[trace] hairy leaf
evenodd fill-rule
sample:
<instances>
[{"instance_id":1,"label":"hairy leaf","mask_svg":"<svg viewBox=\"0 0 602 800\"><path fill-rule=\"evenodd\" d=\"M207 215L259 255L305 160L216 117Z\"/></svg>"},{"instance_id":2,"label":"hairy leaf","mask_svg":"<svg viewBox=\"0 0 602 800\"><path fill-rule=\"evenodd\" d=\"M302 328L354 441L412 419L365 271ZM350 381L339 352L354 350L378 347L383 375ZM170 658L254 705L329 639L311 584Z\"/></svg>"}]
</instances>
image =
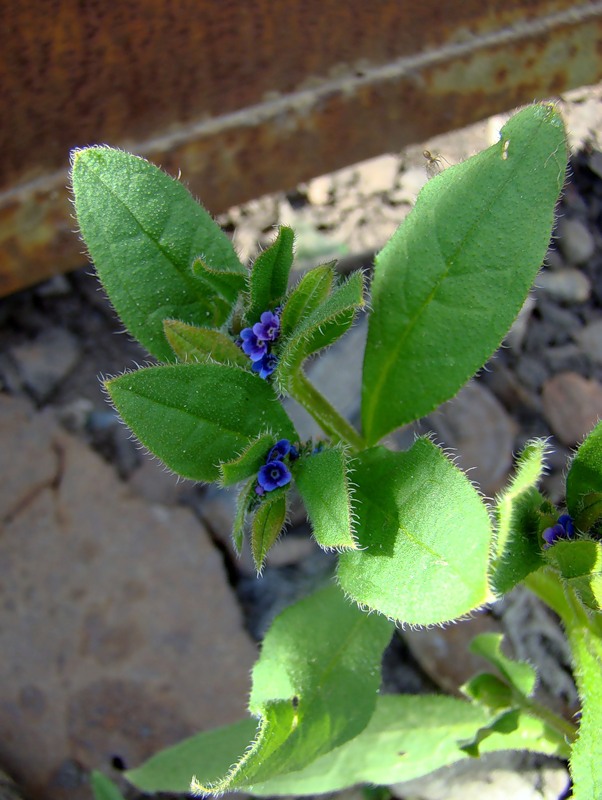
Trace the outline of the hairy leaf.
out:
<instances>
[{"instance_id":1,"label":"hairy leaf","mask_svg":"<svg viewBox=\"0 0 602 800\"><path fill-rule=\"evenodd\" d=\"M251 531L251 549L256 569L258 573L262 571L268 552L279 536L285 524L287 511L286 498L287 494L286 490L277 490L263 500L254 515Z\"/></svg>"},{"instance_id":2,"label":"hairy leaf","mask_svg":"<svg viewBox=\"0 0 602 800\"><path fill-rule=\"evenodd\" d=\"M504 635L493 633L484 633L475 637L470 644L470 651L486 659L496 667L508 683L512 687L522 696L528 697L533 693L536 682L536 673L534 668L528 663L514 660L505 655L500 648Z\"/></svg>"},{"instance_id":3,"label":"hairy leaf","mask_svg":"<svg viewBox=\"0 0 602 800\"><path fill-rule=\"evenodd\" d=\"M602 611L602 543L598 541L587 540L567 541L559 540L552 547L545 551L546 560L559 571L565 580L575 591L584 604L595 611Z\"/></svg>"},{"instance_id":4,"label":"hairy leaf","mask_svg":"<svg viewBox=\"0 0 602 800\"><path fill-rule=\"evenodd\" d=\"M195 790L216 794L247 786L250 781L264 780L302 767L357 735L367 724L374 710L380 678L380 664L383 651L391 638L392 626L387 621L374 615L365 615L346 600L336 586L332 585L295 604L277 617L263 643L260 658L253 671L253 686L249 706L251 712L260 718L256 738L243 756L221 780L209 782L196 766ZM230 764L235 763L242 750L233 749ZM353 698L353 713L349 714L349 698Z\"/></svg>"},{"instance_id":5,"label":"hairy leaf","mask_svg":"<svg viewBox=\"0 0 602 800\"><path fill-rule=\"evenodd\" d=\"M289 272L293 262L293 255L294 233L289 227L281 226L276 240L264 251L259 255L255 261L250 274L249 283L250 302L245 317L249 325L256 323L264 311L272 310L281 303L287 290Z\"/></svg>"},{"instance_id":6,"label":"hairy leaf","mask_svg":"<svg viewBox=\"0 0 602 800\"><path fill-rule=\"evenodd\" d=\"M566 492L567 508L579 528L586 531L602 518L602 421L594 429L580 446L571 464L566 481Z\"/></svg>"},{"instance_id":7,"label":"hairy leaf","mask_svg":"<svg viewBox=\"0 0 602 800\"><path fill-rule=\"evenodd\" d=\"M334 289L332 294L299 323L284 343L279 355L279 364L275 374L277 384L283 391L287 390L290 382L304 360L321 349L333 343L349 329L357 311L363 304L363 274L356 272Z\"/></svg>"},{"instance_id":8,"label":"hairy leaf","mask_svg":"<svg viewBox=\"0 0 602 800\"><path fill-rule=\"evenodd\" d=\"M166 338L179 361L184 362L206 361L211 360L218 363L235 365L245 368L249 366L249 359L235 343L225 334L217 330L190 325L179 320L165 319L163 325Z\"/></svg>"},{"instance_id":9,"label":"hairy leaf","mask_svg":"<svg viewBox=\"0 0 602 800\"><path fill-rule=\"evenodd\" d=\"M357 547L353 533L353 516L348 475L348 465L344 452L339 449L327 449L302 458L295 464L293 471L294 480L303 500L311 524L314 537L320 546L326 549L353 549Z\"/></svg>"},{"instance_id":10,"label":"hairy leaf","mask_svg":"<svg viewBox=\"0 0 602 800\"><path fill-rule=\"evenodd\" d=\"M281 336L287 337L301 321L312 313L329 296L335 277L334 262L322 265L308 271L301 279L297 285L292 291L283 308L281 319Z\"/></svg>"},{"instance_id":11,"label":"hairy leaf","mask_svg":"<svg viewBox=\"0 0 602 800\"><path fill-rule=\"evenodd\" d=\"M221 480L222 485L227 486L237 483L257 473L262 465L266 462L266 458L271 448L276 442L275 436L271 433L263 433L255 439L234 459L228 462L224 462L220 466Z\"/></svg>"},{"instance_id":12,"label":"hairy leaf","mask_svg":"<svg viewBox=\"0 0 602 800\"><path fill-rule=\"evenodd\" d=\"M532 440L526 444L518 460L515 474L509 485L498 498L495 505L496 529L494 553L491 568L491 585L496 594L500 595L509 591L533 571L543 565L539 535L539 516L538 511L542 504L543 500L536 487L543 473L546 444L545 440Z\"/></svg>"},{"instance_id":13,"label":"hairy leaf","mask_svg":"<svg viewBox=\"0 0 602 800\"><path fill-rule=\"evenodd\" d=\"M363 372L362 418L366 439L370 445L395 428L423 416L454 395L496 349L518 313L542 263L550 237L556 200L563 183L568 156L562 119L551 105L533 105L514 116L502 129L500 142L461 164L445 170L425 185L411 214L376 257L368 335Z\"/></svg>"},{"instance_id":14,"label":"hairy leaf","mask_svg":"<svg viewBox=\"0 0 602 800\"><path fill-rule=\"evenodd\" d=\"M72 180L78 224L101 281L118 314L131 333L159 360L174 361L174 356L163 332L163 319L171 318L201 326L219 326L227 317L228 307L218 300L212 287L192 272L192 263L198 256L227 273L246 274L228 238L205 210L192 197L183 185L143 159L108 147L93 147L74 151L72 159Z\"/></svg>"},{"instance_id":15,"label":"hairy leaf","mask_svg":"<svg viewBox=\"0 0 602 800\"><path fill-rule=\"evenodd\" d=\"M578 738L572 748L570 763L573 782L573 800L588 800L602 797L602 717L602 638L587 629L574 630L570 638L575 667L575 675L580 696L582 700L582 710Z\"/></svg>"},{"instance_id":16,"label":"hairy leaf","mask_svg":"<svg viewBox=\"0 0 602 800\"><path fill-rule=\"evenodd\" d=\"M448 621L463 616L487 600L487 568L491 529L488 513L477 492L468 480L429 439L419 439L409 451L395 453L379 447L361 453L354 463L358 520L357 530L358 550L344 553L339 558L338 579L343 590L358 603L400 621L418 625L425 625Z\"/></svg>"},{"instance_id":17,"label":"hairy leaf","mask_svg":"<svg viewBox=\"0 0 602 800\"><path fill-rule=\"evenodd\" d=\"M219 463L233 459L269 424L277 438L297 439L295 430L269 384L255 375L237 368L223 365L198 363L144 368L106 381L105 385L119 413L141 442L175 472L185 477L203 481L216 481L219 477Z\"/></svg>"}]
</instances>

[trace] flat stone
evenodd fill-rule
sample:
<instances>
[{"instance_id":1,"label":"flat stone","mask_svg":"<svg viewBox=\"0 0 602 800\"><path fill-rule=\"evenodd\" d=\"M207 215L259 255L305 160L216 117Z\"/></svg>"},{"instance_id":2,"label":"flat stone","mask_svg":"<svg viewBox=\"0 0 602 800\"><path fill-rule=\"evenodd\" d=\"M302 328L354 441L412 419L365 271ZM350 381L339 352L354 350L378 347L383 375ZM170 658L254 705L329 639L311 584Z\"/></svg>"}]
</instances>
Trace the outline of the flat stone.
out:
<instances>
[{"instance_id":1,"label":"flat stone","mask_svg":"<svg viewBox=\"0 0 602 800\"><path fill-rule=\"evenodd\" d=\"M594 428L602 413L602 385L593 379L587 379L575 372L562 372L545 381L542 391L542 398L544 415L551 429L561 442L569 446L576 445Z\"/></svg>"},{"instance_id":2,"label":"flat stone","mask_svg":"<svg viewBox=\"0 0 602 800\"><path fill-rule=\"evenodd\" d=\"M492 495L502 487L511 468L516 424L491 392L478 382L472 381L460 391L457 396L427 418L427 426L437 434L438 441L456 451L458 466L465 471L469 470L469 477L478 484L486 495Z\"/></svg>"},{"instance_id":3,"label":"flat stone","mask_svg":"<svg viewBox=\"0 0 602 800\"><path fill-rule=\"evenodd\" d=\"M75 366L80 356L80 348L77 339L67 330L60 328L50 328L33 341L12 348L10 352L25 387L37 401L42 402L49 398L52 393Z\"/></svg>"},{"instance_id":4,"label":"flat stone","mask_svg":"<svg viewBox=\"0 0 602 800\"><path fill-rule=\"evenodd\" d=\"M221 557L200 524L187 509L149 506L135 496L89 448L47 421L44 435L30 441L18 421L31 419L31 411L16 399L2 398L3 454L23 452L37 475L26 492L23 477L12 482L22 499L18 506L3 492L0 514L4 522L0 544L0 735L4 766L36 798L90 800L80 770L107 769L114 756L131 768L161 748L197 731L244 717L255 649L243 628L240 610L227 584Z\"/></svg>"},{"instance_id":5,"label":"flat stone","mask_svg":"<svg viewBox=\"0 0 602 800\"><path fill-rule=\"evenodd\" d=\"M370 159L359 164L354 167L358 177L358 189L361 194L368 195L387 192L393 189L395 184L399 168L399 157L391 155L384 155Z\"/></svg>"}]
</instances>

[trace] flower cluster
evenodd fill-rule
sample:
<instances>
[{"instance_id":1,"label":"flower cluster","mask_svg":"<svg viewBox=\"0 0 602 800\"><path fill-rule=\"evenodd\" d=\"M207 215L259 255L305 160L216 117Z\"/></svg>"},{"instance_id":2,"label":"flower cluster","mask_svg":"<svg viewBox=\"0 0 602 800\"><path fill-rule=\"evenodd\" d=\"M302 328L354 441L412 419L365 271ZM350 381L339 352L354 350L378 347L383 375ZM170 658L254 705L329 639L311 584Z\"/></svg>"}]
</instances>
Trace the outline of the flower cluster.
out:
<instances>
[{"instance_id":1,"label":"flower cluster","mask_svg":"<svg viewBox=\"0 0 602 800\"><path fill-rule=\"evenodd\" d=\"M298 450L286 439L281 439L270 450L266 458L266 462L259 470L257 478L258 482L255 490L257 495L261 496L268 492L287 485L291 479L291 473L284 461L287 456L291 459L298 458Z\"/></svg>"},{"instance_id":2,"label":"flower cluster","mask_svg":"<svg viewBox=\"0 0 602 800\"><path fill-rule=\"evenodd\" d=\"M572 517L568 514L563 514L558 519L555 525L544 530L542 535L545 543L543 549L547 549L561 539L569 540L574 538L574 525Z\"/></svg>"},{"instance_id":3,"label":"flower cluster","mask_svg":"<svg viewBox=\"0 0 602 800\"><path fill-rule=\"evenodd\" d=\"M267 311L262 313L259 321L251 327L244 328L240 333L240 344L244 353L252 360L252 369L259 374L261 378L265 379L275 371L277 364L277 360L274 354L270 352L272 343L278 339L280 332L280 325L279 308L274 311Z\"/></svg>"}]
</instances>

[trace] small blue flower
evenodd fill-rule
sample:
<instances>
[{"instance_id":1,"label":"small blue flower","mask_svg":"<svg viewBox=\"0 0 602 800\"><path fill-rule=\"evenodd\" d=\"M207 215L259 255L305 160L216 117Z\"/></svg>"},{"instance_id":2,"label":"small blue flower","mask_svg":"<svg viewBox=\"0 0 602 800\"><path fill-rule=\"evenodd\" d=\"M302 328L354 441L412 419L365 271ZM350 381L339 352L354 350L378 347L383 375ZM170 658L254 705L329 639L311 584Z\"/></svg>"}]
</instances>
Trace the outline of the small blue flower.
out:
<instances>
[{"instance_id":1,"label":"small blue flower","mask_svg":"<svg viewBox=\"0 0 602 800\"><path fill-rule=\"evenodd\" d=\"M273 342L278 338L280 330L280 320L278 315L270 311L261 313L260 322L254 324L252 330L258 341L263 342Z\"/></svg>"},{"instance_id":2,"label":"small blue flower","mask_svg":"<svg viewBox=\"0 0 602 800\"><path fill-rule=\"evenodd\" d=\"M259 360L255 360L252 366L252 370L258 373L261 378L265 379L274 372L277 366L277 359L273 354L267 353Z\"/></svg>"},{"instance_id":3,"label":"small blue flower","mask_svg":"<svg viewBox=\"0 0 602 800\"><path fill-rule=\"evenodd\" d=\"M252 362L258 362L266 356L267 352L267 341L260 341L255 334L252 328L248 327L241 330L240 334L240 338L242 342L241 346L244 353L249 356Z\"/></svg>"},{"instance_id":4,"label":"small blue flower","mask_svg":"<svg viewBox=\"0 0 602 800\"><path fill-rule=\"evenodd\" d=\"M568 540L574 538L574 524L570 514L563 514L558 519L555 525L547 528L543 531L542 536L545 542L544 549L547 549L561 539Z\"/></svg>"},{"instance_id":5,"label":"small blue flower","mask_svg":"<svg viewBox=\"0 0 602 800\"><path fill-rule=\"evenodd\" d=\"M272 447L268 454L266 461L269 462L279 460L281 460L295 449L287 439L281 439Z\"/></svg>"},{"instance_id":6,"label":"small blue flower","mask_svg":"<svg viewBox=\"0 0 602 800\"><path fill-rule=\"evenodd\" d=\"M277 488L287 485L291 479L291 473L285 464L279 460L270 461L260 468L258 475L258 483L259 487L267 492L272 491Z\"/></svg>"}]
</instances>

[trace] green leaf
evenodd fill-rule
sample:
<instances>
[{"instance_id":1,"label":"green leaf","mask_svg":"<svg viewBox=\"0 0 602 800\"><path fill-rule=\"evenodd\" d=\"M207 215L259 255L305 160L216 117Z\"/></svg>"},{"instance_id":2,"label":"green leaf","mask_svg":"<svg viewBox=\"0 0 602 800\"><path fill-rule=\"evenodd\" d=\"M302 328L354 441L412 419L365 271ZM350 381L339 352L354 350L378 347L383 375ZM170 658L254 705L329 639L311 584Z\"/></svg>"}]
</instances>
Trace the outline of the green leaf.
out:
<instances>
[{"instance_id":1,"label":"green leaf","mask_svg":"<svg viewBox=\"0 0 602 800\"><path fill-rule=\"evenodd\" d=\"M249 359L235 343L225 334L217 330L190 325L179 320L165 319L163 325L166 338L178 359L183 362L202 362L210 360L218 363L235 365L244 368L249 367Z\"/></svg>"},{"instance_id":2,"label":"green leaf","mask_svg":"<svg viewBox=\"0 0 602 800\"><path fill-rule=\"evenodd\" d=\"M124 800L123 795L116 785L107 777L97 770L93 770L90 775L90 782L94 800Z\"/></svg>"},{"instance_id":3,"label":"green leaf","mask_svg":"<svg viewBox=\"0 0 602 800\"><path fill-rule=\"evenodd\" d=\"M281 226L276 240L256 258L250 274L249 283L250 302L245 317L248 324L251 325L259 321L261 313L272 310L282 302L287 290L289 272L293 262L293 255L294 233L289 227Z\"/></svg>"},{"instance_id":4,"label":"green leaf","mask_svg":"<svg viewBox=\"0 0 602 800\"><path fill-rule=\"evenodd\" d=\"M176 473L193 480L216 481L219 477L219 463L234 459L269 424L276 437L297 440L296 432L269 384L251 373L230 366L200 363L171 365L145 368L106 381L105 385L118 412L140 441Z\"/></svg>"},{"instance_id":5,"label":"green leaf","mask_svg":"<svg viewBox=\"0 0 602 800\"><path fill-rule=\"evenodd\" d=\"M203 257L199 256L192 262L192 272L224 299L227 303L228 308L233 305L236 301L240 292L244 290L246 283L246 272L233 272L219 265L214 266L208 263Z\"/></svg>"},{"instance_id":6,"label":"green leaf","mask_svg":"<svg viewBox=\"0 0 602 800\"><path fill-rule=\"evenodd\" d=\"M336 586L332 585L291 606L276 618L262 645L261 656L253 671L253 686L249 706L251 712L260 718L256 739L222 780L208 782L198 769L193 790L217 794L247 786L250 781L264 780L302 767L357 735L365 727L374 711L379 684L382 654L391 637L392 625L376 615L366 615L346 600ZM353 713L349 713L349 699L353 698ZM230 763L236 761L237 753L232 751Z\"/></svg>"},{"instance_id":7,"label":"green leaf","mask_svg":"<svg viewBox=\"0 0 602 800\"><path fill-rule=\"evenodd\" d=\"M432 696L385 695L378 698L376 710L368 725L360 735L310 764L305 769L278 777L260 784L253 783L245 789L255 795L313 795L340 790L359 783L391 785L426 775L441 767L468 758L460 745L492 719L483 709L458 699L442 695ZM566 757L568 749L559 737L540 721L520 713L517 728L507 733L493 732L480 746L480 753L504 750L524 750Z\"/></svg>"},{"instance_id":8,"label":"green leaf","mask_svg":"<svg viewBox=\"0 0 602 800\"><path fill-rule=\"evenodd\" d=\"M599 422L581 445L571 463L566 482L566 498L568 511L579 529L586 531L602 518L602 422Z\"/></svg>"},{"instance_id":9,"label":"green leaf","mask_svg":"<svg viewBox=\"0 0 602 800\"><path fill-rule=\"evenodd\" d=\"M151 793L162 792L189 794L191 779L195 774L204 782L209 784L221 778L230 768L234 759L244 750L255 735L257 724L256 720L248 718L236 723L197 734L171 747L162 750L141 765L125 773L126 779L141 791Z\"/></svg>"},{"instance_id":10,"label":"green leaf","mask_svg":"<svg viewBox=\"0 0 602 800\"><path fill-rule=\"evenodd\" d=\"M392 784L426 775L441 767L468 758L460 744L489 722L490 717L483 709L458 699L441 695L386 695L378 697L375 711L367 726L359 735L310 763L305 768L241 787L256 796L313 795L340 790L359 783ZM139 789L149 792L188 792L191 771L195 771L202 784L211 783L218 772L216 765L228 768L228 755L243 749L245 741L245 723L237 723L228 727L199 734L157 755L135 770L126 773L126 777ZM566 757L568 749L538 720L520 714L517 729L508 734L494 733L481 744L480 752L491 752L504 749L523 750Z\"/></svg>"},{"instance_id":11,"label":"green leaf","mask_svg":"<svg viewBox=\"0 0 602 800\"><path fill-rule=\"evenodd\" d=\"M241 555L243 545L246 521L249 505L251 498L256 496L255 492L256 478L254 477L242 487L237 497L236 512L233 524L232 539L237 555Z\"/></svg>"},{"instance_id":12,"label":"green leaf","mask_svg":"<svg viewBox=\"0 0 602 800\"><path fill-rule=\"evenodd\" d=\"M331 344L349 329L357 311L363 304L363 274L355 271L350 277L335 288L331 295L299 323L283 344L279 353L279 363L275 374L276 382L283 392L287 391L290 383L304 360L321 349Z\"/></svg>"},{"instance_id":13,"label":"green leaf","mask_svg":"<svg viewBox=\"0 0 602 800\"><path fill-rule=\"evenodd\" d=\"M81 232L102 283L118 314L131 333L159 360L174 361L174 356L163 334L163 319L174 318L199 326L219 326L227 317L227 306L218 301L211 285L193 274L191 265L198 255L225 272L245 275L246 271L238 259L230 241L208 214L192 197L184 186L145 160L124 152L106 147L93 147L72 152L72 179L76 212Z\"/></svg>"},{"instance_id":14,"label":"green leaf","mask_svg":"<svg viewBox=\"0 0 602 800\"><path fill-rule=\"evenodd\" d=\"M257 473L266 461L267 455L276 442L276 438L270 431L261 434L255 439L233 460L220 464L221 482L223 486L228 486L239 482Z\"/></svg>"},{"instance_id":15,"label":"green leaf","mask_svg":"<svg viewBox=\"0 0 602 800\"><path fill-rule=\"evenodd\" d=\"M357 545L353 533L353 515L348 475L347 459L343 450L332 448L302 457L294 463L293 476L304 503L316 541L323 549L356 549Z\"/></svg>"},{"instance_id":16,"label":"green leaf","mask_svg":"<svg viewBox=\"0 0 602 800\"><path fill-rule=\"evenodd\" d=\"M543 565L539 535L540 510L543 500L536 487L544 471L544 458L546 450L546 440L532 440L526 444L517 462L515 475L509 485L497 499L495 507L496 528L494 552L491 568L491 585L496 594L501 595L511 590L529 574Z\"/></svg>"},{"instance_id":17,"label":"green leaf","mask_svg":"<svg viewBox=\"0 0 602 800\"><path fill-rule=\"evenodd\" d=\"M301 321L312 313L329 295L335 278L334 261L328 264L322 265L310 270L303 276L291 293L284 306L281 317L281 335L286 338Z\"/></svg>"},{"instance_id":18,"label":"green leaf","mask_svg":"<svg viewBox=\"0 0 602 800\"><path fill-rule=\"evenodd\" d=\"M573 782L573 800L588 800L602 797L602 717L602 639L587 629L574 630L570 638L572 651L575 664L575 675L580 696L582 700L582 712L578 737L572 748L570 763Z\"/></svg>"},{"instance_id":19,"label":"green leaf","mask_svg":"<svg viewBox=\"0 0 602 800\"><path fill-rule=\"evenodd\" d=\"M567 157L564 128L560 116L551 105L534 105L518 113L503 127L500 142L463 163L449 168L426 184L409 216L376 258L371 302L372 306L363 371L362 419L367 444L374 444L389 431L425 415L452 396L481 367L498 346L519 311L546 253L554 217L554 207L564 180Z\"/></svg>"},{"instance_id":20,"label":"green leaf","mask_svg":"<svg viewBox=\"0 0 602 800\"><path fill-rule=\"evenodd\" d=\"M464 474L451 463L440 449L427 439L419 439L409 451L395 453L379 447L361 453L354 463L358 521L356 535L360 549L342 554L339 559L338 579L343 590L357 602L397 620L417 625L426 625L457 619L483 604L488 599L487 568L491 529L488 513L477 492Z\"/></svg>"},{"instance_id":21,"label":"green leaf","mask_svg":"<svg viewBox=\"0 0 602 800\"><path fill-rule=\"evenodd\" d=\"M471 652L484 658L495 666L508 683L512 687L522 696L529 697L534 691L537 677L534 669L529 663L516 661L506 656L501 649L503 635L494 633L484 633L475 637L472 641L469 648Z\"/></svg>"},{"instance_id":22,"label":"green leaf","mask_svg":"<svg viewBox=\"0 0 602 800\"><path fill-rule=\"evenodd\" d=\"M585 605L596 611L602 610L602 542L587 540L566 541L560 540L544 552L546 560L559 571L568 584L572 587Z\"/></svg>"},{"instance_id":23,"label":"green leaf","mask_svg":"<svg viewBox=\"0 0 602 800\"><path fill-rule=\"evenodd\" d=\"M262 502L255 513L252 524L251 537L251 549L256 569L258 573L262 572L265 560L270 549L277 539L283 529L286 519L287 507L286 500L287 490L276 490Z\"/></svg>"},{"instance_id":24,"label":"green leaf","mask_svg":"<svg viewBox=\"0 0 602 800\"><path fill-rule=\"evenodd\" d=\"M462 692L468 697L480 705L491 711L496 713L503 709L507 709L512 707L514 703L513 692L509 685L496 676L489 673L480 673L472 678L462 686Z\"/></svg>"},{"instance_id":25,"label":"green leaf","mask_svg":"<svg viewBox=\"0 0 602 800\"><path fill-rule=\"evenodd\" d=\"M520 723L521 713L518 709L510 709L502 712L497 716L492 719L484 726L478 729L475 735L468 740L460 744L461 749L468 755L474 758L479 758L482 746L486 739L495 734L509 735L517 731Z\"/></svg>"}]
</instances>

